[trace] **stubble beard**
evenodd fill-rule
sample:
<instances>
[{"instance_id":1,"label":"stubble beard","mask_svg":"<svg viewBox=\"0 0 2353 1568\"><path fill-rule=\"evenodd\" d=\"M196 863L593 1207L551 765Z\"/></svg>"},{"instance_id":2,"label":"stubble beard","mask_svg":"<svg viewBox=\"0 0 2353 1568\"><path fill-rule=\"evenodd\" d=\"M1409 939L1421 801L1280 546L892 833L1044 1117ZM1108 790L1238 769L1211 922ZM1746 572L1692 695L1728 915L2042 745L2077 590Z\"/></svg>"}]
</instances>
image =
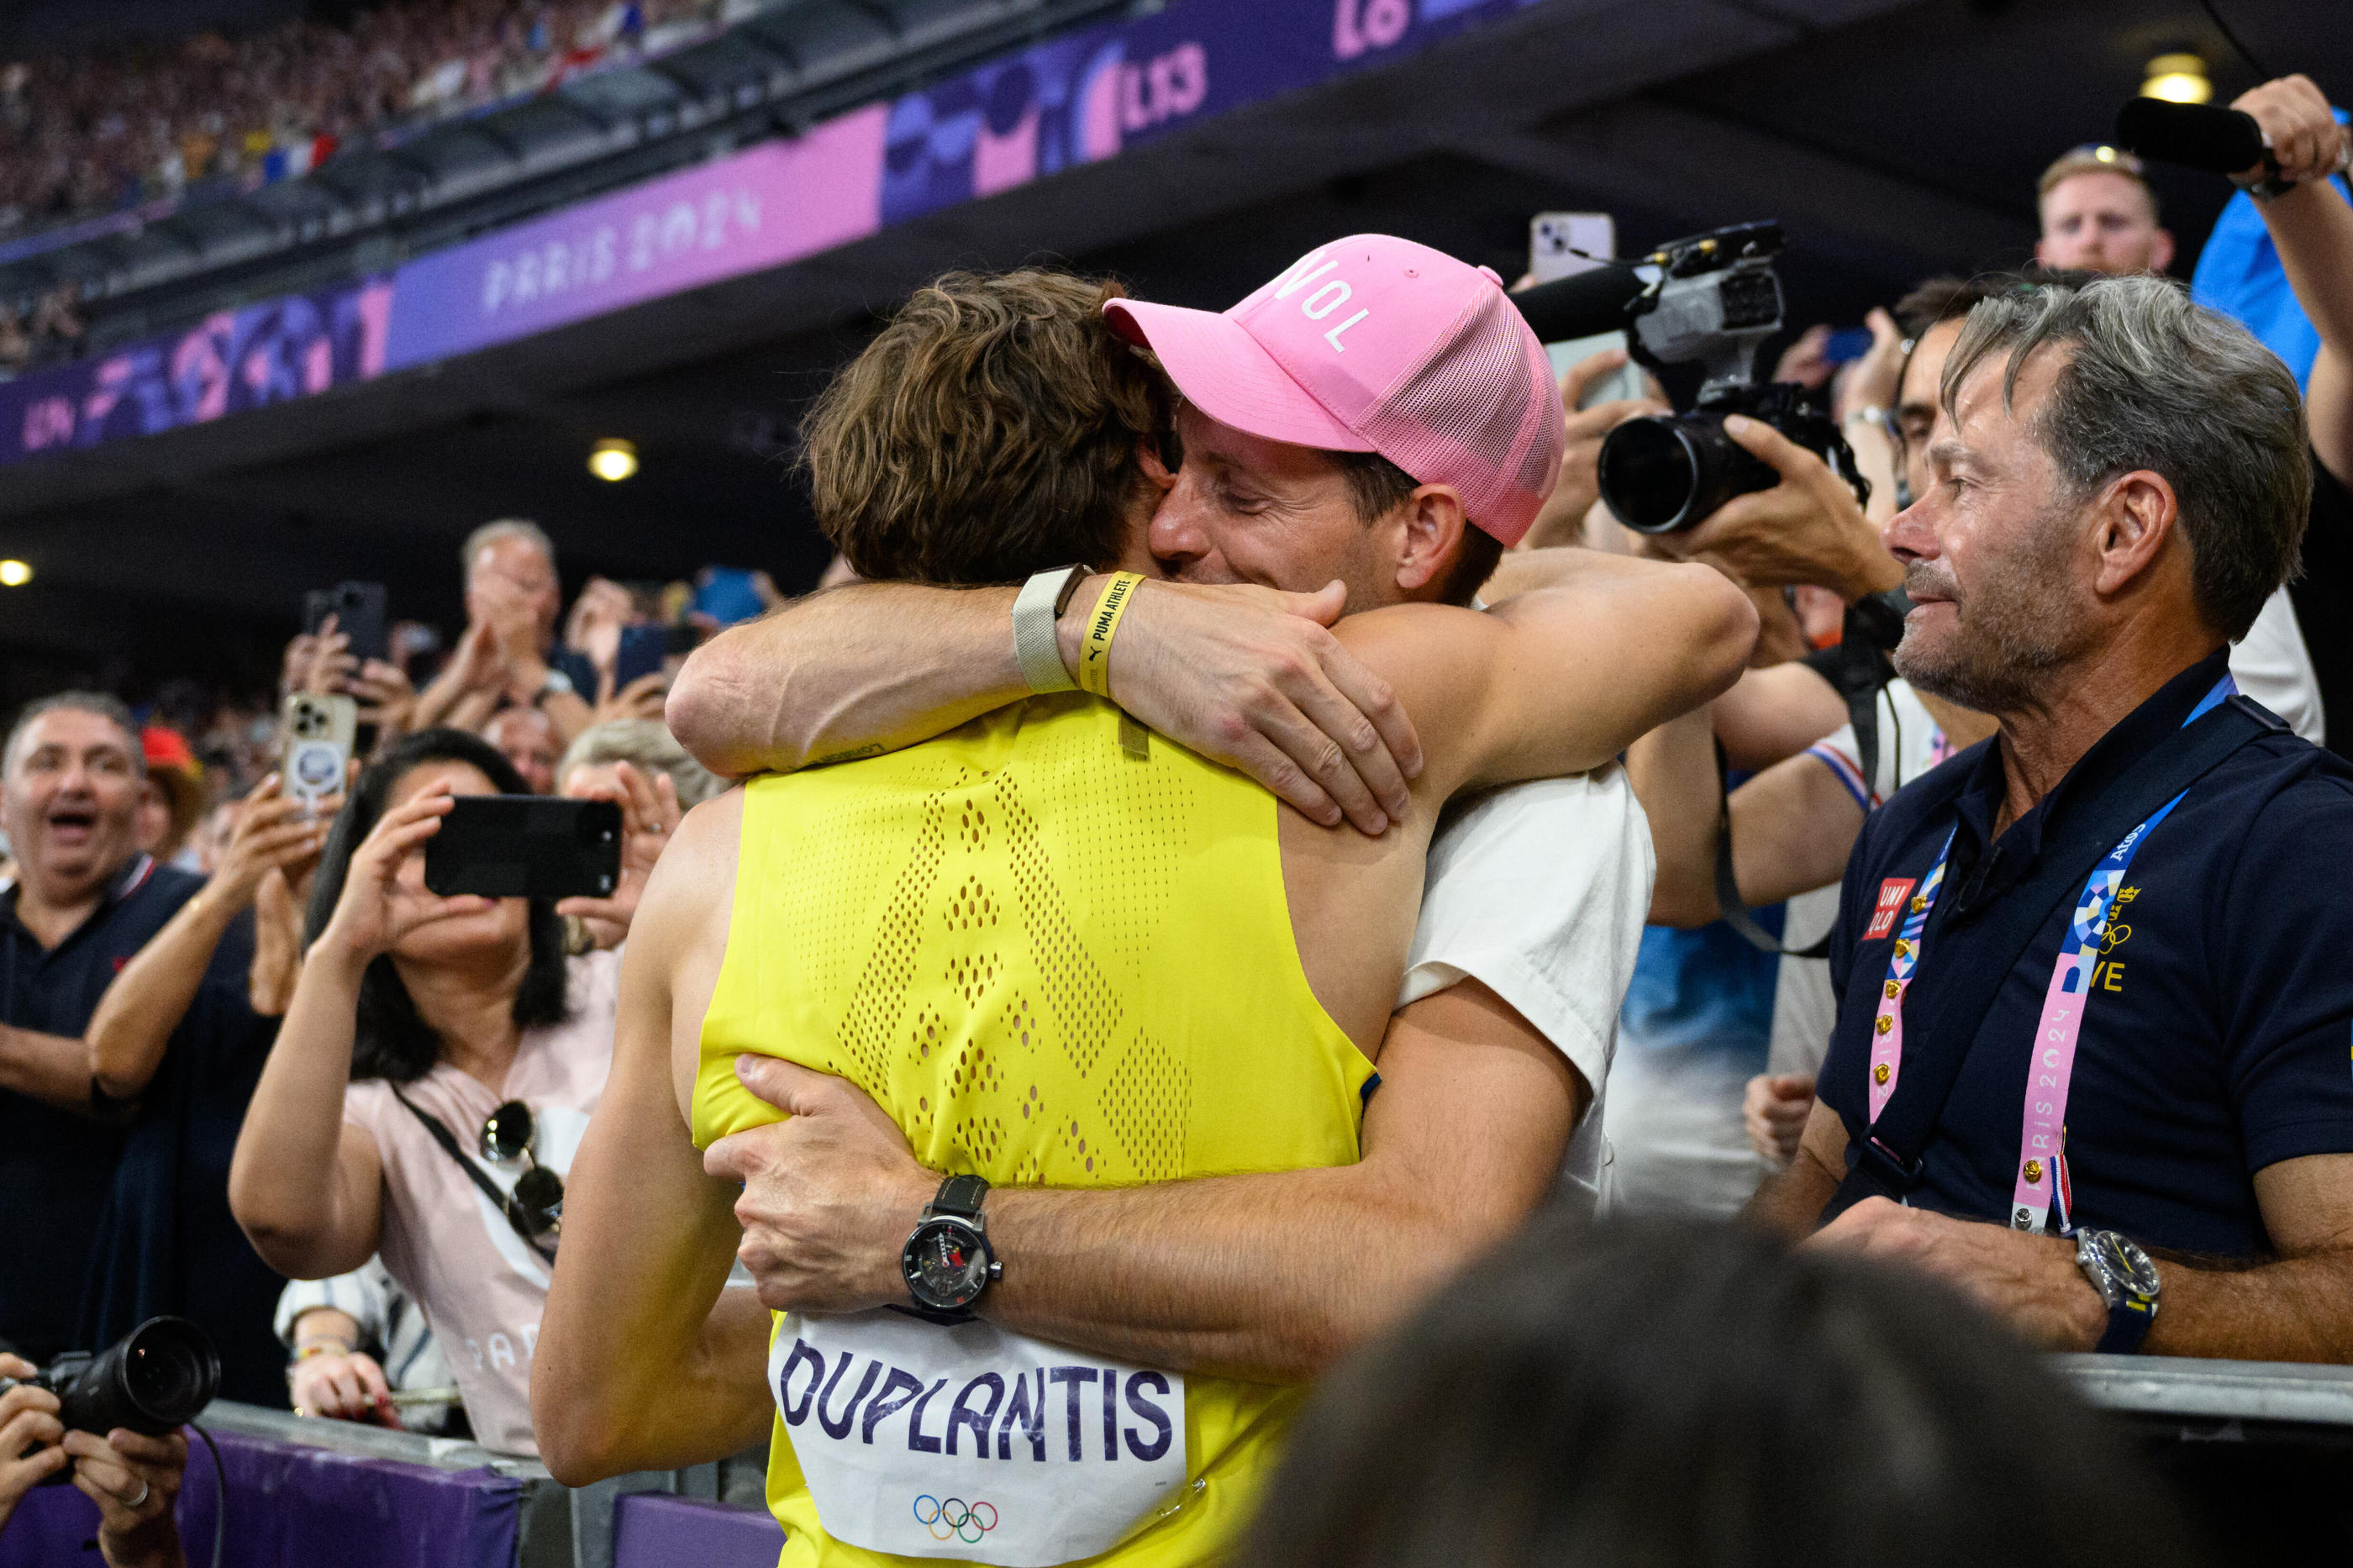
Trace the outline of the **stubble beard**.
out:
<instances>
[{"instance_id":1,"label":"stubble beard","mask_svg":"<svg viewBox=\"0 0 2353 1568\"><path fill-rule=\"evenodd\" d=\"M2071 663L2081 640L2082 617L2067 568L2073 532L2066 525L2075 508L2072 500L2047 509L2031 523L2021 547L1989 564L1979 582L1963 595L1948 569L1922 562L1907 569L1907 589L1916 584L1951 595L1955 621L1945 646L1931 649L1909 625L1891 659L1897 672L1915 689L1980 713L2000 717L2044 709L2052 674Z\"/></svg>"}]
</instances>

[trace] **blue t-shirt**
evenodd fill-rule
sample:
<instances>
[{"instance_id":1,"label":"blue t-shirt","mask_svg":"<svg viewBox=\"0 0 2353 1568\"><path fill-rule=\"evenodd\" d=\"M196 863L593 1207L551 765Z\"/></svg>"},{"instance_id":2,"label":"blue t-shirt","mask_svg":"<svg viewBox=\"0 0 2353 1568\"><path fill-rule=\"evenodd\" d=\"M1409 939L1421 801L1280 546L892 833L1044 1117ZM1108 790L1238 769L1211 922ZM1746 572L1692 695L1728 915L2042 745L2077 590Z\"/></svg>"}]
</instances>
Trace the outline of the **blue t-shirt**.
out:
<instances>
[{"instance_id":1,"label":"blue t-shirt","mask_svg":"<svg viewBox=\"0 0 2353 1568\"><path fill-rule=\"evenodd\" d=\"M2274 244L2252 197L2242 192L2229 201L2202 247L2192 278L2192 300L2239 321L2287 363L2301 385L2307 385L2319 344L2318 333L2290 289ZM2330 182L2341 196L2348 194L2347 182L2340 176ZM2334 111L2340 123L2348 120L2345 110Z\"/></svg>"},{"instance_id":2,"label":"blue t-shirt","mask_svg":"<svg viewBox=\"0 0 2353 1568\"><path fill-rule=\"evenodd\" d=\"M1687 1058L1715 1058L1747 1077L1767 1070L1779 958L1755 947L1726 922L1720 921L1690 931L1655 925L1644 927L1635 966L1620 1012L1620 1050L1680 1053ZM1776 905L1753 911L1760 925L1778 936L1784 907Z\"/></svg>"},{"instance_id":3,"label":"blue t-shirt","mask_svg":"<svg viewBox=\"0 0 2353 1568\"><path fill-rule=\"evenodd\" d=\"M2073 1224L2120 1230L2146 1245L2225 1258L2246 1259L2270 1248L2253 1188L2253 1173L2282 1160L2353 1151L2353 908L2345 882L2353 859L2353 765L2284 731L2252 741L2198 782L2133 858L2082 1024L2065 1118L2064 1150ZM1968 1052L1923 1159L1915 1205L1995 1223L2007 1218L2019 1155L2029 1050L2074 899L2063 900L1978 1016L1946 1017L1939 1005L1974 963L1989 962L1987 910L2032 869L2048 825L2095 800L2171 736L2227 668L2220 651L2181 673L2099 741L2051 794L1995 840L1990 830L2005 788L1996 743L1981 742L1905 788L1867 821L1850 859L1829 956L1840 1011L1819 1084L1856 1149L1865 1128L1870 1039L1896 931L1875 912L1892 885L1899 911L1954 831L1953 860L1922 936L1922 956L1905 998L1905 1055Z\"/></svg>"}]
</instances>

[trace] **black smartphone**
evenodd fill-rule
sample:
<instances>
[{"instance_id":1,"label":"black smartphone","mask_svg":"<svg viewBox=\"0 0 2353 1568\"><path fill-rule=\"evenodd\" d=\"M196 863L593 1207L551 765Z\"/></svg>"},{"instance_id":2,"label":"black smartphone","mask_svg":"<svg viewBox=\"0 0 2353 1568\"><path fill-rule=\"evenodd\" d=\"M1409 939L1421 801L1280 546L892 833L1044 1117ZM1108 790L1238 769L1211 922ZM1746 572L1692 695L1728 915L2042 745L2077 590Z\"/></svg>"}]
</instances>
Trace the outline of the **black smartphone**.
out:
<instances>
[{"instance_id":1,"label":"black smartphone","mask_svg":"<svg viewBox=\"0 0 2353 1568\"><path fill-rule=\"evenodd\" d=\"M459 795L436 833L426 841L425 879L427 889L440 896L472 894L494 898L521 897L554 899L609 896L617 885L622 823L619 805L610 801L578 801L548 796Z\"/></svg>"},{"instance_id":2,"label":"black smartphone","mask_svg":"<svg viewBox=\"0 0 2353 1568\"><path fill-rule=\"evenodd\" d=\"M387 660L390 654L385 587L383 584L346 581L328 589L311 590L305 595L304 631L315 636L329 615L335 616L338 630L349 639L349 650L361 659Z\"/></svg>"}]
</instances>

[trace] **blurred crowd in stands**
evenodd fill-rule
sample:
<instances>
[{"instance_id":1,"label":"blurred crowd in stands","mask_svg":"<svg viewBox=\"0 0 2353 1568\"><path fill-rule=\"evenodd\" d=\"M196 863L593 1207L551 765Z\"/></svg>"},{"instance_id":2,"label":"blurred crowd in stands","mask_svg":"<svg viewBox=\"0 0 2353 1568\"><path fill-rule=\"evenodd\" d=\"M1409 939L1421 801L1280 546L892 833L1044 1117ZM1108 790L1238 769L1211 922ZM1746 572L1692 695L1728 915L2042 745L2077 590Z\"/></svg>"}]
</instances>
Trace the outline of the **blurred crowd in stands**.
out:
<instances>
[{"instance_id":1,"label":"blurred crowd in stands","mask_svg":"<svg viewBox=\"0 0 2353 1568\"><path fill-rule=\"evenodd\" d=\"M357 11L347 27L308 19L231 38L209 32L186 39L87 50L0 63L0 241L109 212L155 204L158 217L183 196L243 189L305 174L346 149L378 145L416 126L551 88L600 66L659 55L763 7L769 0L401 0ZM81 335L72 286L46 294L26 321L0 309L0 374L22 368L40 350L53 353Z\"/></svg>"}]
</instances>

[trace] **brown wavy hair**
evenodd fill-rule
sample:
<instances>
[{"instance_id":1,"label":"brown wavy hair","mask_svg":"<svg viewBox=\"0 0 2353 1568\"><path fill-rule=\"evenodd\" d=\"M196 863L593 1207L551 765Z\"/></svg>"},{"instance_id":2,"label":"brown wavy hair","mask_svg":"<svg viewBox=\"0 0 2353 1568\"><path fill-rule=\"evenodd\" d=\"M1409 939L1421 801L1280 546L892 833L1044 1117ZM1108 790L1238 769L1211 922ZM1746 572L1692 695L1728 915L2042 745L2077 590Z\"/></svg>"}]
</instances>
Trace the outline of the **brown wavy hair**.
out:
<instances>
[{"instance_id":1,"label":"brown wavy hair","mask_svg":"<svg viewBox=\"0 0 2353 1568\"><path fill-rule=\"evenodd\" d=\"M1157 441L1170 425L1170 393L1156 367L1103 324L1102 305L1125 292L1117 283L1035 268L992 275L953 271L916 292L818 398L803 420L803 454L820 529L860 576L968 585L1013 582L1058 564L1108 564L1117 557L1145 483L1135 458L1139 443Z\"/></svg>"}]
</instances>

